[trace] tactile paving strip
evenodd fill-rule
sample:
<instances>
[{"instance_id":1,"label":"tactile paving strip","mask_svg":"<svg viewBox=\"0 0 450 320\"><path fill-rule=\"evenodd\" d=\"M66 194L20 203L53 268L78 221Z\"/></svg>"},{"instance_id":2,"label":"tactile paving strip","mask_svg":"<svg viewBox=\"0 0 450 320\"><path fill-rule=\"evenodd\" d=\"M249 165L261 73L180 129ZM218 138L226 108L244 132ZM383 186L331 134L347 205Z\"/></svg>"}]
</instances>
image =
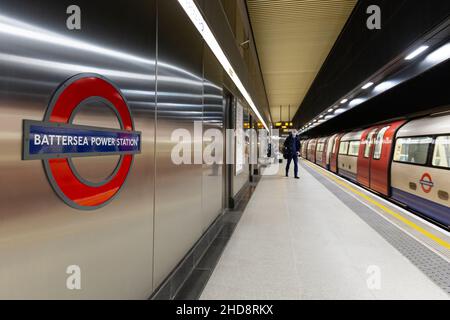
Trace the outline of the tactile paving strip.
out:
<instances>
[{"instance_id":1,"label":"tactile paving strip","mask_svg":"<svg viewBox=\"0 0 450 320\"><path fill-rule=\"evenodd\" d=\"M373 210L354 198L345 191L326 178L307 166L302 166L330 191L338 197L348 207L395 248L408 259L429 278L437 285L450 295L450 263L417 240L408 234L402 231L392 223L378 215Z\"/></svg>"}]
</instances>

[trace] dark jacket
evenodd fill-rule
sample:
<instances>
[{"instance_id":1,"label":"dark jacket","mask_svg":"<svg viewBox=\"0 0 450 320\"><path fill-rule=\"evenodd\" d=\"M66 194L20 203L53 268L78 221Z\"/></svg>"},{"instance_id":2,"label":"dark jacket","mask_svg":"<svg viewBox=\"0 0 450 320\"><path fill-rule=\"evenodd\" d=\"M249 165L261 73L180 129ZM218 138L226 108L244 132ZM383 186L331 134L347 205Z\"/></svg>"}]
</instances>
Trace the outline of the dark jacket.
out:
<instances>
[{"instance_id":1,"label":"dark jacket","mask_svg":"<svg viewBox=\"0 0 450 320\"><path fill-rule=\"evenodd\" d=\"M287 158L292 157L297 155L297 152L300 152L300 142L297 136L294 137L291 132L288 137L286 139L284 143L284 147L283 154L285 158Z\"/></svg>"}]
</instances>

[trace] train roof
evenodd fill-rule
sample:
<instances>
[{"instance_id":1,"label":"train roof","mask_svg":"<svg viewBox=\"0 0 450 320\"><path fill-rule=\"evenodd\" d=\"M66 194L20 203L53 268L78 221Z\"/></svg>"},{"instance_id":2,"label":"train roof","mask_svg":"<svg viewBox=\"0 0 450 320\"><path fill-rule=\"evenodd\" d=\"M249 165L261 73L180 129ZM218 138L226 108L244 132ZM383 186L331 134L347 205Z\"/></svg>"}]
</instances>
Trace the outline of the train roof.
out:
<instances>
[{"instance_id":1,"label":"train roof","mask_svg":"<svg viewBox=\"0 0 450 320\"><path fill-rule=\"evenodd\" d=\"M410 121L400 128L397 134L397 137L420 136L428 135L445 134L450 134L450 114L445 115L433 116Z\"/></svg>"},{"instance_id":2,"label":"train roof","mask_svg":"<svg viewBox=\"0 0 450 320\"><path fill-rule=\"evenodd\" d=\"M341 138L341 141L345 141L360 140L364 131L365 130L361 130L359 131L355 131L347 133Z\"/></svg>"}]
</instances>

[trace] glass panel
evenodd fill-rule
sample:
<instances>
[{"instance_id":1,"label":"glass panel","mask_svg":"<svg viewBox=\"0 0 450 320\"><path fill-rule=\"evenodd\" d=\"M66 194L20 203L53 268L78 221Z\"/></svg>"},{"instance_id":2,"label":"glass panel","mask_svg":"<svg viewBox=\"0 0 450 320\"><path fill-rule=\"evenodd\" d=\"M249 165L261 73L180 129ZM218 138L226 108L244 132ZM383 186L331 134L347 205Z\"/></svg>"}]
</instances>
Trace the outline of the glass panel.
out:
<instances>
[{"instance_id":1,"label":"glass panel","mask_svg":"<svg viewBox=\"0 0 450 320\"><path fill-rule=\"evenodd\" d=\"M339 150L339 154L344 155L346 155L348 152L349 142L341 142L340 145Z\"/></svg>"},{"instance_id":2,"label":"glass panel","mask_svg":"<svg viewBox=\"0 0 450 320\"><path fill-rule=\"evenodd\" d=\"M436 139L435 144L434 152L433 156L432 165L435 166L441 167L450 168L450 136L441 136Z\"/></svg>"},{"instance_id":3,"label":"glass panel","mask_svg":"<svg viewBox=\"0 0 450 320\"><path fill-rule=\"evenodd\" d=\"M382 128L377 135L377 137L375 143L374 155L373 158L376 159L380 159L381 157L383 143L384 137L385 132L391 127L388 126L383 128Z\"/></svg>"},{"instance_id":4,"label":"glass panel","mask_svg":"<svg viewBox=\"0 0 450 320\"><path fill-rule=\"evenodd\" d=\"M358 156L359 153L360 141L351 141L349 145L349 150L348 154L352 156Z\"/></svg>"},{"instance_id":5,"label":"glass panel","mask_svg":"<svg viewBox=\"0 0 450 320\"><path fill-rule=\"evenodd\" d=\"M395 150L394 159L396 161L410 163L426 165L429 147L432 141L432 137L419 137L417 138L401 138L397 139Z\"/></svg>"}]
</instances>

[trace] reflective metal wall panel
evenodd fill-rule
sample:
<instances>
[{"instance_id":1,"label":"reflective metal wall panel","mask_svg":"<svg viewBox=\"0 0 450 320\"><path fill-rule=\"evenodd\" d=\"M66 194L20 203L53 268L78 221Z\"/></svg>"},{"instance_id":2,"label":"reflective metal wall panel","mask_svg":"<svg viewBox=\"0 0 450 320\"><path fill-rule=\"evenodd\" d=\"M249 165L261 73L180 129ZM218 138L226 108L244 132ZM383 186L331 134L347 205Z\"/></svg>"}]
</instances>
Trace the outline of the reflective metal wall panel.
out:
<instances>
[{"instance_id":1,"label":"reflective metal wall panel","mask_svg":"<svg viewBox=\"0 0 450 320\"><path fill-rule=\"evenodd\" d=\"M236 90L225 75L224 71L176 0L135 0L124 5L101 0L95 2L84 0L77 1L81 16L81 30L69 30L67 8L74 3L65 0L51 1L3 0L0 6L0 298L50 298L69 299L148 298L184 257L224 207L224 169L222 163L203 163L202 152L207 152L213 140L207 133L224 130L224 83ZM105 206L89 211L71 207L55 192L45 172L42 160L22 160L23 119L42 121L53 96L69 78L84 73L97 74L112 83L126 99L134 122L134 130L141 132L141 152L135 155L127 180L116 196ZM89 183L98 184L110 177L120 161L120 155L98 156L71 159L71 168ZM114 129L122 127L116 114L104 105L88 101L73 118L73 124ZM180 128L189 137L182 145L189 153L189 163L178 165L173 160L173 152L179 141L171 139ZM81 269L81 290L70 290L67 286L67 267L76 265ZM236 194L248 180L249 170L246 164L242 173L233 179L233 189ZM223 151L223 144L218 140L213 156ZM248 111L244 112L244 121L248 122Z\"/></svg>"},{"instance_id":2,"label":"reflective metal wall panel","mask_svg":"<svg viewBox=\"0 0 450 320\"><path fill-rule=\"evenodd\" d=\"M223 69L218 62L209 48L205 45L203 59L204 81L204 98L203 121L203 129L204 135L203 142L204 158L202 184L202 207L204 220L203 231L211 224L221 211L223 207L222 199L223 191L223 184L224 140L219 138L225 138L224 125L224 115L223 92L222 84L223 80ZM219 132L222 136L217 135ZM211 155L211 159L207 158Z\"/></svg>"},{"instance_id":3,"label":"reflective metal wall panel","mask_svg":"<svg viewBox=\"0 0 450 320\"><path fill-rule=\"evenodd\" d=\"M233 196L236 196L249 180L250 178L250 167L248 163L249 147L249 139L244 134L244 158L245 162L242 167L242 169L236 176L236 164L234 165L233 176ZM243 123L249 123L250 119L248 108L243 103ZM236 112L234 112L234 117L233 121L236 121ZM234 106L234 111L236 111L236 103Z\"/></svg>"},{"instance_id":4,"label":"reflective metal wall panel","mask_svg":"<svg viewBox=\"0 0 450 320\"><path fill-rule=\"evenodd\" d=\"M202 164L193 164L195 147L202 151L202 141L201 136L194 139L194 121L199 121L200 129L203 116L203 82L202 67L203 45L201 37L184 12L175 0L160 0L158 4L158 67L156 149L155 230L154 239L154 282L155 286L159 285L184 256L202 234L202 209L201 205L202 183ZM191 140L184 143L184 147L191 150L191 164L182 164L178 165L173 162L171 155L178 142L171 140L172 135L176 129L183 131L189 135Z\"/></svg>"},{"instance_id":5,"label":"reflective metal wall panel","mask_svg":"<svg viewBox=\"0 0 450 320\"><path fill-rule=\"evenodd\" d=\"M2 151L0 161L0 298L147 298L152 292L154 162L155 36L156 9L154 1L135 0L124 5L108 1L76 1L81 10L81 30L68 30L66 24L66 8L73 3L69 1L5 1L0 2L0 142ZM142 132L142 153L135 156L134 162L125 185L114 200L102 208L91 211L83 211L71 208L58 197L48 182L40 160L21 161L22 131L22 119L42 120L51 97L60 84L70 77L83 72L96 73L106 77L120 89L128 101L134 119L135 129ZM113 168L117 157L96 158L77 160L75 165L88 179L97 180L107 175L107 168ZM81 114L75 121L114 128L117 124L107 110L98 110ZM66 287L67 269L71 264L81 267L81 290L70 290ZM93 165L106 170L92 170Z\"/></svg>"}]
</instances>

